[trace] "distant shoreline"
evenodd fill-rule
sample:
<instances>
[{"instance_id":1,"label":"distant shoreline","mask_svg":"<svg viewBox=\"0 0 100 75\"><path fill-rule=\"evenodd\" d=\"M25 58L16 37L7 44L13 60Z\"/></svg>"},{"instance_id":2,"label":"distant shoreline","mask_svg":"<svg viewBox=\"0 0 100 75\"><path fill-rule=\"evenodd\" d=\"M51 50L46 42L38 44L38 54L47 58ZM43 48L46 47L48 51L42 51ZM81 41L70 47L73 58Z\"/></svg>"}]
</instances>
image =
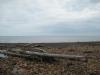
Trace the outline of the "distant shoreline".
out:
<instances>
[{"instance_id":1,"label":"distant shoreline","mask_svg":"<svg viewBox=\"0 0 100 75\"><path fill-rule=\"evenodd\" d=\"M99 42L100 41L100 37L98 36L0 36L0 43L60 43L73 42Z\"/></svg>"},{"instance_id":2,"label":"distant shoreline","mask_svg":"<svg viewBox=\"0 0 100 75\"><path fill-rule=\"evenodd\" d=\"M25 44L23 43L28 44L61 44L74 43L100 43L100 41L80 41L78 42L32 42L34 43L26 42L6 42L8 43L4 42L5 43L1 42L0 43L1 44L11 44L9 43L14 44L19 44L17 43L21 44L19 43Z\"/></svg>"}]
</instances>

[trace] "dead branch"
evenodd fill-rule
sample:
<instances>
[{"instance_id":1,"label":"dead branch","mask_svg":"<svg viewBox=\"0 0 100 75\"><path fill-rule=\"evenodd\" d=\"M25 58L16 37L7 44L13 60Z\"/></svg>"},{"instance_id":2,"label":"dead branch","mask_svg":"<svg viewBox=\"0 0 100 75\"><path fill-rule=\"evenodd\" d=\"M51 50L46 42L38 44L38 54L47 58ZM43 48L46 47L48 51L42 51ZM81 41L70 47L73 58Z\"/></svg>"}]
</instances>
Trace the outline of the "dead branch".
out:
<instances>
[{"instance_id":1,"label":"dead branch","mask_svg":"<svg viewBox=\"0 0 100 75\"><path fill-rule=\"evenodd\" d=\"M1 53L8 55L22 57L23 57L27 58L25 57L29 58L33 58L37 56L38 57L44 57L45 59L45 57L49 59L50 58L54 58L63 59L67 59L80 60L86 60L86 57L81 55L69 55L59 54L45 53L36 52L30 51L24 51L24 49L22 54L22 52L20 53L16 53L4 50L0 50L0 54Z\"/></svg>"}]
</instances>

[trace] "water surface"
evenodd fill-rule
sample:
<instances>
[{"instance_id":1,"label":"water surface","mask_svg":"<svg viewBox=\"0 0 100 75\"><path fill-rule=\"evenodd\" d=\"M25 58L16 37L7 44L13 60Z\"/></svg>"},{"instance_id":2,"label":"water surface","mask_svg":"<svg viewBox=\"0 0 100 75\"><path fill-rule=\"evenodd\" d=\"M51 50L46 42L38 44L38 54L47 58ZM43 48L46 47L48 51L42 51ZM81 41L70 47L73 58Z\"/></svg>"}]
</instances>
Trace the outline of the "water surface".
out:
<instances>
[{"instance_id":1,"label":"water surface","mask_svg":"<svg viewBox=\"0 0 100 75\"><path fill-rule=\"evenodd\" d=\"M88 41L100 41L100 36L0 36L0 43L40 43L53 42L80 42L83 41L81 42Z\"/></svg>"}]
</instances>

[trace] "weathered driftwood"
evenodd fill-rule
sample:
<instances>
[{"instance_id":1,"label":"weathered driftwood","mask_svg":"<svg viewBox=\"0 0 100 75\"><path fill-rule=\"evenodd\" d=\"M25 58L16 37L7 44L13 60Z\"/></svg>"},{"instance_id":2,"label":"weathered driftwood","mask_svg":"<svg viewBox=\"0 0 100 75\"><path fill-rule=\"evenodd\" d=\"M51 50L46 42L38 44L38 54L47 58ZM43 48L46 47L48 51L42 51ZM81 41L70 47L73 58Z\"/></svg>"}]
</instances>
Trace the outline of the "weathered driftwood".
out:
<instances>
[{"instance_id":1,"label":"weathered driftwood","mask_svg":"<svg viewBox=\"0 0 100 75\"><path fill-rule=\"evenodd\" d=\"M29 57L30 55L21 54L19 53L10 52L5 50L0 50L0 53L7 55L15 56L22 57Z\"/></svg>"},{"instance_id":2,"label":"weathered driftwood","mask_svg":"<svg viewBox=\"0 0 100 75\"><path fill-rule=\"evenodd\" d=\"M48 57L61 58L68 59L66 58L73 59L80 59L85 58L85 56L75 55L70 55L58 54L45 53L41 53L37 52L26 51L26 54L33 56L39 56Z\"/></svg>"},{"instance_id":3,"label":"weathered driftwood","mask_svg":"<svg viewBox=\"0 0 100 75\"><path fill-rule=\"evenodd\" d=\"M46 59L53 58L59 58L57 59L61 58L66 59L76 60L80 60L85 61L86 59L86 57L85 56L77 55L69 55L59 54L45 53L36 52L30 51L23 51L23 53L17 53L11 52L4 50L0 50L0 54L1 53L8 55L21 57L25 57L30 58L38 57L42 58L40 57L44 58L48 58Z\"/></svg>"},{"instance_id":4,"label":"weathered driftwood","mask_svg":"<svg viewBox=\"0 0 100 75\"><path fill-rule=\"evenodd\" d=\"M33 52L34 51L35 52L46 53L47 53L47 51L43 49L39 48L34 48Z\"/></svg>"},{"instance_id":5,"label":"weathered driftwood","mask_svg":"<svg viewBox=\"0 0 100 75\"><path fill-rule=\"evenodd\" d=\"M48 52L40 48L35 48L31 50L30 51L43 53L47 53ZM26 51L24 50L14 48L10 50L9 51L17 53L22 53Z\"/></svg>"}]
</instances>

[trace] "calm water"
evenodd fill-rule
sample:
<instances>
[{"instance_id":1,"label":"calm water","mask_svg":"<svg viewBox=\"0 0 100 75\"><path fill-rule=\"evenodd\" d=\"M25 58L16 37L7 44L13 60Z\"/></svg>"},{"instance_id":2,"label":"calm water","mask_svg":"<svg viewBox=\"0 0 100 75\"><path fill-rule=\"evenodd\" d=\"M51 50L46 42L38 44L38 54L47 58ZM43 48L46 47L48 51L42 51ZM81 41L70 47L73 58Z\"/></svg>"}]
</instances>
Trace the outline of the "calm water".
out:
<instances>
[{"instance_id":1,"label":"calm water","mask_svg":"<svg viewBox=\"0 0 100 75\"><path fill-rule=\"evenodd\" d=\"M3 54L0 53L0 58L7 58L7 56Z\"/></svg>"},{"instance_id":2,"label":"calm water","mask_svg":"<svg viewBox=\"0 0 100 75\"><path fill-rule=\"evenodd\" d=\"M43 43L50 42L73 42L86 41L100 41L100 37L94 36L0 36L0 43L40 43L45 42Z\"/></svg>"}]
</instances>

